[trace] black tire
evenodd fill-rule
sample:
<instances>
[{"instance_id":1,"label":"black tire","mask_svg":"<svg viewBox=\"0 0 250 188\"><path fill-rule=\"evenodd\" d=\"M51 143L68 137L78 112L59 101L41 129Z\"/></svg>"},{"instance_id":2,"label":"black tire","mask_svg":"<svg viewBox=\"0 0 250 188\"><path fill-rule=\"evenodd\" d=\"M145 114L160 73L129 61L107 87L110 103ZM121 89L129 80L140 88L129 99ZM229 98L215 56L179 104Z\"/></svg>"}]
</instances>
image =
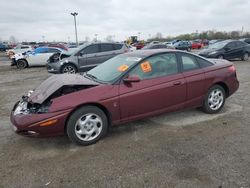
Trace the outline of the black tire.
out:
<instances>
[{"instance_id":1,"label":"black tire","mask_svg":"<svg viewBox=\"0 0 250 188\"><path fill-rule=\"evenodd\" d=\"M22 59L18 60L16 63L16 67L19 69L23 69L28 67L28 64L26 60Z\"/></svg>"},{"instance_id":2,"label":"black tire","mask_svg":"<svg viewBox=\"0 0 250 188\"><path fill-rule=\"evenodd\" d=\"M222 55L220 55L216 58L220 59L224 59L224 56Z\"/></svg>"},{"instance_id":3,"label":"black tire","mask_svg":"<svg viewBox=\"0 0 250 188\"><path fill-rule=\"evenodd\" d=\"M249 58L249 54L246 52L245 52L241 59L243 60L241 61L247 61Z\"/></svg>"},{"instance_id":4,"label":"black tire","mask_svg":"<svg viewBox=\"0 0 250 188\"><path fill-rule=\"evenodd\" d=\"M212 114L217 113L223 108L226 98L226 96L224 88L219 85L215 85L211 87L208 91L204 99L203 103L202 110L206 113ZM222 97L221 102L218 103L218 108L214 108L214 109L211 107L215 101L212 101L211 103L211 96L213 92L216 92L214 91L219 91L222 93L217 97L219 98L219 96L221 96ZM218 100L219 102L220 100L218 99Z\"/></svg>"},{"instance_id":5,"label":"black tire","mask_svg":"<svg viewBox=\"0 0 250 188\"><path fill-rule=\"evenodd\" d=\"M76 66L71 63L68 63L64 65L63 66L61 69L61 73L73 74L77 73L77 69Z\"/></svg>"},{"instance_id":6,"label":"black tire","mask_svg":"<svg viewBox=\"0 0 250 188\"><path fill-rule=\"evenodd\" d=\"M75 143L84 146L96 143L98 141L104 136L106 135L108 128L108 120L106 115L102 110L97 107L93 106L83 106L76 110L69 118L67 122L66 129L67 134L70 140ZM94 128L90 129L92 130L86 130L88 129L84 126L89 126L88 120L85 124L79 125L80 124L76 122L82 122L86 121L87 118L86 118L82 120L85 116L91 116L88 114L94 114L100 118L102 122L99 125L99 130L101 128L98 133L98 135L94 135L94 133L92 133L93 137L95 137L91 140L86 140L87 138L90 134L84 134L87 132L82 133L82 135L78 135L80 134L76 132L79 131L90 131L96 129ZM96 126L98 126L97 123Z\"/></svg>"},{"instance_id":7,"label":"black tire","mask_svg":"<svg viewBox=\"0 0 250 188\"><path fill-rule=\"evenodd\" d=\"M187 51L190 52L191 50L191 48L187 48Z\"/></svg>"}]
</instances>

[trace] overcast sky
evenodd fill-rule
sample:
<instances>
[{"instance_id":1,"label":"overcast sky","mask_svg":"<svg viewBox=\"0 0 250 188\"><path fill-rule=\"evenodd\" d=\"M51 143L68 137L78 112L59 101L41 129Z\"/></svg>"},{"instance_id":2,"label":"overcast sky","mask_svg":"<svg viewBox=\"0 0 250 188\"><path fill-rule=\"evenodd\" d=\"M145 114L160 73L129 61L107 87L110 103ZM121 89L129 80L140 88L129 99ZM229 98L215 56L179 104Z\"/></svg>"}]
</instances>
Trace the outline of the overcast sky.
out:
<instances>
[{"instance_id":1,"label":"overcast sky","mask_svg":"<svg viewBox=\"0 0 250 188\"><path fill-rule=\"evenodd\" d=\"M250 0L155 0L151 1L147 0L21 0L0 0L0 39L8 40L12 34L20 41L41 41L44 35L45 41L61 40L66 41L70 40L75 41L73 16L69 12L78 12L77 21L79 40L85 40L85 37L92 39L98 34L98 39L103 39L108 35L114 36L116 40L124 40L128 36L141 34L141 38L147 38L151 35L154 36L157 32L161 32L164 36L181 34L186 33L213 29L225 31L236 30L241 30L243 25L245 30L250 31Z\"/></svg>"}]
</instances>

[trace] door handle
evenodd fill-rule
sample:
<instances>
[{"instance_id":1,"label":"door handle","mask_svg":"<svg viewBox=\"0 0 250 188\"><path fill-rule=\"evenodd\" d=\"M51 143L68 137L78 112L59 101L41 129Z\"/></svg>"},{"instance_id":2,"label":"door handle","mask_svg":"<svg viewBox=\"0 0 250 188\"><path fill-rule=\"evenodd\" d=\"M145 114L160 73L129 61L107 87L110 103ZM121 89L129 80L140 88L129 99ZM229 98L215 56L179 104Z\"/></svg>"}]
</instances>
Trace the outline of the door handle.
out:
<instances>
[{"instance_id":1,"label":"door handle","mask_svg":"<svg viewBox=\"0 0 250 188\"><path fill-rule=\"evenodd\" d=\"M177 82L173 82L173 85L181 85L183 83L180 81L175 81Z\"/></svg>"}]
</instances>

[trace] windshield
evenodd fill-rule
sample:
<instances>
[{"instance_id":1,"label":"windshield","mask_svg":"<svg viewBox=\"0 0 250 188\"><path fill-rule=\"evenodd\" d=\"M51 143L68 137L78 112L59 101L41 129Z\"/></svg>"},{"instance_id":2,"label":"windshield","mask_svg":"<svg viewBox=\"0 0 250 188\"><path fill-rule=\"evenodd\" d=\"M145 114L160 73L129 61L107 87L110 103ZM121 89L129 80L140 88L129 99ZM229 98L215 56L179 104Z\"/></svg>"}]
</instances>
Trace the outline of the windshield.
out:
<instances>
[{"instance_id":1,"label":"windshield","mask_svg":"<svg viewBox=\"0 0 250 188\"><path fill-rule=\"evenodd\" d=\"M87 74L86 75L92 78L99 80L103 82L111 82L117 78L121 75L132 66L136 63L140 61L142 58L140 57L130 56L127 54L122 54L110 59L91 70L87 72Z\"/></svg>"},{"instance_id":2,"label":"windshield","mask_svg":"<svg viewBox=\"0 0 250 188\"><path fill-rule=\"evenodd\" d=\"M223 42L219 42L209 45L208 49L219 49L223 48L227 43L228 45L228 41L221 41Z\"/></svg>"}]
</instances>

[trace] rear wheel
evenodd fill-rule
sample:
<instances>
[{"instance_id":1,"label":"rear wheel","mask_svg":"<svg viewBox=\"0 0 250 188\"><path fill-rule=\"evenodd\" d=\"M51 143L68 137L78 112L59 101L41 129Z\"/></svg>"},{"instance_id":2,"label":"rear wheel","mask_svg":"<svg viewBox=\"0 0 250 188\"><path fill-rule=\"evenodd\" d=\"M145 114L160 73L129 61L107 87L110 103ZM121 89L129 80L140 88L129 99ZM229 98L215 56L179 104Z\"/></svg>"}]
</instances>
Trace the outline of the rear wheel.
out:
<instances>
[{"instance_id":1,"label":"rear wheel","mask_svg":"<svg viewBox=\"0 0 250 188\"><path fill-rule=\"evenodd\" d=\"M241 59L244 61L247 61L249 59L249 55L246 51L246 54L245 52Z\"/></svg>"},{"instance_id":2,"label":"rear wheel","mask_svg":"<svg viewBox=\"0 0 250 188\"><path fill-rule=\"evenodd\" d=\"M67 134L71 141L80 145L89 145L95 143L99 140L107 133L108 127L108 121L107 117L104 112L100 109L94 106L84 106L75 111L70 117L67 124Z\"/></svg>"},{"instance_id":3,"label":"rear wheel","mask_svg":"<svg viewBox=\"0 0 250 188\"><path fill-rule=\"evenodd\" d=\"M19 59L16 63L17 68L19 69L23 69L29 66L28 65L28 64L26 60L22 59L20 61Z\"/></svg>"},{"instance_id":4,"label":"rear wheel","mask_svg":"<svg viewBox=\"0 0 250 188\"><path fill-rule=\"evenodd\" d=\"M214 85L214 86L210 88L206 96L205 97L202 108L204 112L211 114L219 112L223 107L225 102L226 95L225 94L225 90L219 85Z\"/></svg>"},{"instance_id":5,"label":"rear wheel","mask_svg":"<svg viewBox=\"0 0 250 188\"><path fill-rule=\"evenodd\" d=\"M190 52L191 50L191 48L187 48L187 51Z\"/></svg>"}]
</instances>

